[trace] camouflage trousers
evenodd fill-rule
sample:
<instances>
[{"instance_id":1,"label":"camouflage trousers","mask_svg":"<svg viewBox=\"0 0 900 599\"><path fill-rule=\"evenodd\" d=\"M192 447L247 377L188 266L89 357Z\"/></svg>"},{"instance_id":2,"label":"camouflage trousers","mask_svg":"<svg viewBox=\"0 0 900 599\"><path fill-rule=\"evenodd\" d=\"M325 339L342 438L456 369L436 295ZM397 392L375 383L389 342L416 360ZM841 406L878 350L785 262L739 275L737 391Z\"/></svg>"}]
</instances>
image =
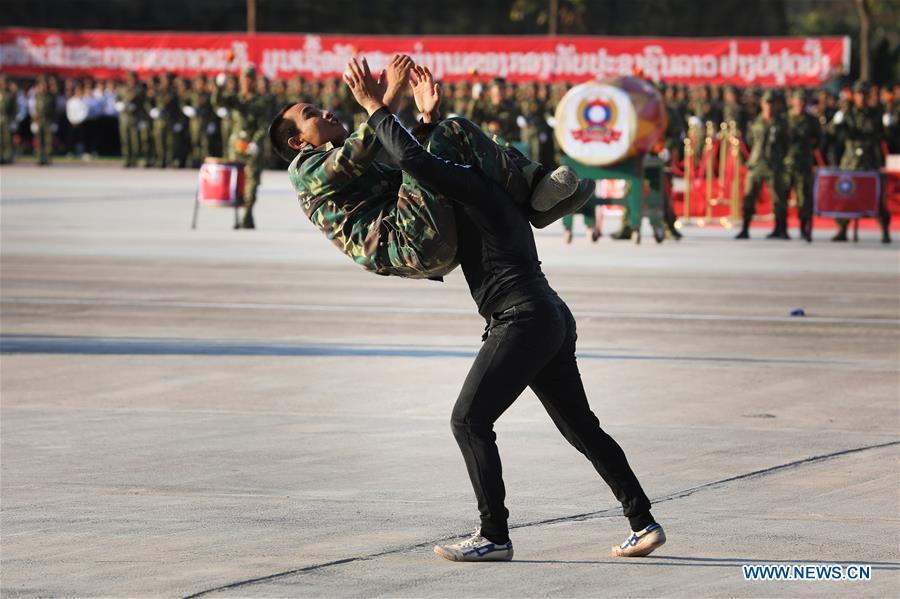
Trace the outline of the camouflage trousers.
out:
<instances>
[{"instance_id":1,"label":"camouflage trousers","mask_svg":"<svg viewBox=\"0 0 900 599\"><path fill-rule=\"evenodd\" d=\"M786 197L793 189L797 208L798 217L802 220L808 220L812 218L813 212L813 176L811 167L807 169L799 168L786 168L785 173L784 193Z\"/></svg>"},{"instance_id":2,"label":"camouflage trousers","mask_svg":"<svg viewBox=\"0 0 900 599\"><path fill-rule=\"evenodd\" d=\"M380 246L372 249L376 255L370 263L376 273L411 278L439 278L451 272L457 265L457 234L455 210L451 199L419 182L404 171L396 207L382 214ZM541 165L530 160L499 138L492 138L475 124L463 118L453 118L440 122L429 134L424 147L432 154L454 163L473 166L502 187L513 202L524 206L529 203L533 184L545 171Z\"/></svg>"},{"instance_id":3,"label":"camouflage trousers","mask_svg":"<svg viewBox=\"0 0 900 599\"><path fill-rule=\"evenodd\" d=\"M13 157L12 130L9 122L3 119L0 123L0 163L7 163L12 161Z\"/></svg>"},{"instance_id":4,"label":"camouflage trousers","mask_svg":"<svg viewBox=\"0 0 900 599\"><path fill-rule=\"evenodd\" d=\"M768 191L773 203L773 211L777 222L785 222L787 214L787 195L784 188L785 179L783 172L779 171L774 172L767 169L756 168L749 171L745 181L745 193L743 199L743 217L744 223L749 224L755 214L758 197L764 184L768 184Z\"/></svg>"},{"instance_id":5,"label":"camouflage trousers","mask_svg":"<svg viewBox=\"0 0 900 599\"><path fill-rule=\"evenodd\" d=\"M153 134L156 158L159 160L162 166L168 166L174 162L176 137L173 128L173 122L169 119L160 118L153 121Z\"/></svg>"},{"instance_id":6,"label":"camouflage trousers","mask_svg":"<svg viewBox=\"0 0 900 599\"><path fill-rule=\"evenodd\" d=\"M230 161L243 164L243 168L245 177L244 190L242 201L242 213L241 226L245 228L253 228L255 224L253 216L253 210L257 197L258 189L260 185L263 162L263 155L262 148L258 149L256 154L252 154L238 150L238 142L242 139L236 133L229 142L226 156Z\"/></svg>"},{"instance_id":7,"label":"camouflage trousers","mask_svg":"<svg viewBox=\"0 0 900 599\"><path fill-rule=\"evenodd\" d=\"M38 155L40 164L48 164L53 153L53 144L54 140L53 129L53 125L52 121L46 120L37 120L37 131L35 135L35 140L37 144Z\"/></svg>"},{"instance_id":8,"label":"camouflage trousers","mask_svg":"<svg viewBox=\"0 0 900 599\"><path fill-rule=\"evenodd\" d=\"M120 136L121 152L125 160L126 165L134 165L141 154L141 146L140 133L137 127L137 124L133 118L127 115L122 115L119 119L119 132Z\"/></svg>"}]
</instances>

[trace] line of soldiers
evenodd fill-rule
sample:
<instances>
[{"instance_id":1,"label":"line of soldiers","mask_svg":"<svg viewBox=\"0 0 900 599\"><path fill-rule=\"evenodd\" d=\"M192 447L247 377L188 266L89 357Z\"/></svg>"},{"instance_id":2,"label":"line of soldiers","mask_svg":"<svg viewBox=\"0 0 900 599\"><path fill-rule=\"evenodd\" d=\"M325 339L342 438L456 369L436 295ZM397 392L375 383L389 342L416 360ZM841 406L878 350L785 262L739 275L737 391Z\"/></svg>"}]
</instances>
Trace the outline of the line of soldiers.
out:
<instances>
[{"instance_id":1,"label":"line of soldiers","mask_svg":"<svg viewBox=\"0 0 900 599\"><path fill-rule=\"evenodd\" d=\"M750 171L744 197L745 224L752 218L760 189L766 184L775 202L776 223L771 237L786 238L787 195L793 189L801 219L801 237L811 238L811 179L814 151L818 148L827 164L856 169L876 169L883 161L879 142L885 138L892 152L900 152L900 85L873 90L860 82L853 90L848 85L835 97L820 89L810 97L796 89L791 93L785 110L780 94L750 88L740 91L730 87L660 85L670 118L665 143L674 160L680 160L689 123L734 121L751 149ZM285 104L302 100L328 108L351 129L366 118L339 79L309 80L298 78L271 81L251 69L239 74L199 75L190 80L168 74L140 79L133 73L127 75L116 96L121 149L127 167L197 166L208 156L246 162L248 181L242 225L253 227L252 209L262 167L284 166L267 148L264 131L270 117ZM554 108L571 85L538 83L512 84L498 78L487 83L463 81L442 86L448 112L461 115L516 144L544 164L560 163L561 153L553 138ZM51 77L39 77L27 94L20 93L0 74L0 161L13 160L11 128L24 117L22 104L26 103L40 164L50 162L54 133L60 120L58 81ZM409 126L418 119L413 102L407 97L397 114ZM889 214L883 208L881 218L886 240ZM836 240L846 239L846 222L842 222ZM614 238L629 238L631 233L625 226Z\"/></svg>"},{"instance_id":2,"label":"line of soldiers","mask_svg":"<svg viewBox=\"0 0 900 599\"><path fill-rule=\"evenodd\" d=\"M266 156L266 129L279 107L277 97L271 92L269 80L251 67L242 71L238 76L221 74L213 80L199 74L191 81L165 74L144 85L133 72L128 75L118 94L122 151L126 168L142 164L147 167L188 166L197 167L208 157L221 157L230 162L239 162L244 165L245 187L240 228L255 229L253 210Z\"/></svg>"},{"instance_id":3,"label":"line of soldiers","mask_svg":"<svg viewBox=\"0 0 900 599\"><path fill-rule=\"evenodd\" d=\"M747 176L742 200L743 226L736 239L747 239L761 189L765 184L773 201L775 225L768 239L790 239L787 228L788 195L793 191L800 220L800 235L805 241L811 242L813 209L812 192L815 151L819 151L827 164L850 170L877 171L884 163L882 140L886 142L889 152L900 152L900 87L882 88L880 96L867 82L859 81L843 88L837 99L820 90L811 102L802 88L788 92L786 102L782 95L771 90L761 93L758 104L753 99L740 103L736 89L724 88L722 102L711 101L704 87L695 88L691 100L680 97L670 88L663 90L670 119L666 134L668 151L681 156L688 125L712 122L717 128L720 122L735 122L750 150ZM883 197L879 203L879 219L884 244L890 242L890 214ZM847 241L848 219L838 219L839 229L832 241Z\"/></svg>"}]
</instances>

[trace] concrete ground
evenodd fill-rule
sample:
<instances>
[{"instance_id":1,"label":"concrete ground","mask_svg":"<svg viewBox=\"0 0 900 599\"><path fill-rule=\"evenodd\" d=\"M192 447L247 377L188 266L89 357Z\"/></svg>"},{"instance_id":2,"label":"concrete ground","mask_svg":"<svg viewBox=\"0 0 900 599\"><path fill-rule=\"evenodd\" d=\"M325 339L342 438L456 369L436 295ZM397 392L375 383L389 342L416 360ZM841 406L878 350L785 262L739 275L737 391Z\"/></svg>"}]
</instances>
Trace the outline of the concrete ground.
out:
<instances>
[{"instance_id":1,"label":"concrete ground","mask_svg":"<svg viewBox=\"0 0 900 599\"><path fill-rule=\"evenodd\" d=\"M790 242L734 242L723 229L688 229L681 243L588 242L578 233L572 246L562 245L558 224L536 235L547 274L579 319L579 361L590 399L603 425L624 447L670 537L667 545L647 559L611 559L608 547L624 539L628 526L613 498L586 460L564 442L529 391L497 423L517 559L511 563L470 565L445 562L431 553L433 543L468 533L477 525L474 498L448 423L451 406L479 343L482 326L459 272L440 283L381 278L362 272L319 235L298 210L284 173L265 172L255 231L231 231L228 210L202 209L197 231L189 228L196 173L69 165L42 169L19 165L0 169L2 252L2 595L7 596L163 596L368 597L897 596L900 591L900 264L897 244L882 246L871 232L858 244ZM760 563L868 564L873 567L870 581L745 582L740 565Z\"/></svg>"}]
</instances>

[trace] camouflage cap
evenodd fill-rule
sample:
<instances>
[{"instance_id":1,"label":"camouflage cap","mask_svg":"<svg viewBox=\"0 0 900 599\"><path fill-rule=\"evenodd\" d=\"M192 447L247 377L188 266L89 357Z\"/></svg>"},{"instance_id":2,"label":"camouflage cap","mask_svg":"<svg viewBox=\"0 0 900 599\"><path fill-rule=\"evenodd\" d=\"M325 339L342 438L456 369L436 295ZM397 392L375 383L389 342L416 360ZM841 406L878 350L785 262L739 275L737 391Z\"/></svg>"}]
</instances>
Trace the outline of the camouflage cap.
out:
<instances>
[{"instance_id":1,"label":"camouflage cap","mask_svg":"<svg viewBox=\"0 0 900 599\"><path fill-rule=\"evenodd\" d=\"M249 77L255 77L256 73L256 68L254 64L249 64L242 69L242 74Z\"/></svg>"},{"instance_id":2,"label":"camouflage cap","mask_svg":"<svg viewBox=\"0 0 900 599\"><path fill-rule=\"evenodd\" d=\"M794 99L798 99L805 100L806 96L805 90L802 88L794 88L790 94L790 98Z\"/></svg>"},{"instance_id":3,"label":"camouflage cap","mask_svg":"<svg viewBox=\"0 0 900 599\"><path fill-rule=\"evenodd\" d=\"M866 81L862 80L858 80L853 84L852 89L853 92L868 92L870 88L870 84Z\"/></svg>"},{"instance_id":4,"label":"camouflage cap","mask_svg":"<svg viewBox=\"0 0 900 599\"><path fill-rule=\"evenodd\" d=\"M761 101L766 102L772 102L776 100L776 96L773 90L767 90L762 94Z\"/></svg>"}]
</instances>

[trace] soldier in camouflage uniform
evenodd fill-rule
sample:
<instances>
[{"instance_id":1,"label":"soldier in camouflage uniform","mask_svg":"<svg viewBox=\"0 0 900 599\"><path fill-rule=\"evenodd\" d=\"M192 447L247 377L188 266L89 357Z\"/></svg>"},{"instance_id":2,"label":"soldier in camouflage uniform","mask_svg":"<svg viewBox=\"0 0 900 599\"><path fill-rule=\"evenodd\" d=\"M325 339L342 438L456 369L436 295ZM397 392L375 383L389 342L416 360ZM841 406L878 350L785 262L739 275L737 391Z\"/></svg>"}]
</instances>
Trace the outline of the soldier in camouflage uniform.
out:
<instances>
[{"instance_id":1,"label":"soldier in camouflage uniform","mask_svg":"<svg viewBox=\"0 0 900 599\"><path fill-rule=\"evenodd\" d=\"M802 88L792 91L787 119L789 143L787 154L785 158L785 179L784 190L786 194L793 190L800 222L801 237L808 242L812 242L813 199L812 195L814 152L818 146L821 135L817 119L806 111L805 94Z\"/></svg>"},{"instance_id":2,"label":"soldier in camouflage uniform","mask_svg":"<svg viewBox=\"0 0 900 599\"><path fill-rule=\"evenodd\" d=\"M751 147L743 201L743 226L736 239L749 239L749 228L755 211L757 199L763 185L767 183L769 192L772 199L776 222L773 230L767 237L771 239L790 239L787 230L787 200L784 188L784 159L788 144L788 135L787 126L783 118L775 114L773 105L775 98L771 91L766 91L762 98L760 115L748 126L748 141Z\"/></svg>"},{"instance_id":3,"label":"soldier in camouflage uniform","mask_svg":"<svg viewBox=\"0 0 900 599\"><path fill-rule=\"evenodd\" d=\"M878 171L883 163L880 144L883 134L883 126L880 112L867 105L866 96L869 91L869 83L858 80L853 86L853 101L841 118L835 115L835 124L844 135L844 151L839 165L841 169L873 171ZM891 214L887 207L883 195L879 200L879 220L882 230L882 242L887 244L891 241L889 229ZM837 219L839 230L832 241L846 241L849 219Z\"/></svg>"},{"instance_id":4,"label":"soldier in camouflage uniform","mask_svg":"<svg viewBox=\"0 0 900 599\"><path fill-rule=\"evenodd\" d=\"M221 136L220 144L222 149L220 155L227 156L230 137L232 131L233 121L231 115L237 104L238 80L232 73L227 74L221 73L216 79L212 90L211 101L216 114L219 119L219 125Z\"/></svg>"},{"instance_id":5,"label":"soldier in camouflage uniform","mask_svg":"<svg viewBox=\"0 0 900 599\"><path fill-rule=\"evenodd\" d=\"M34 133L38 148L38 165L49 165L53 150L54 134L53 130L56 118L56 97L50 92L48 82L45 77L39 77L36 81L34 89L34 111L32 115L32 129Z\"/></svg>"},{"instance_id":6,"label":"soldier in camouflage uniform","mask_svg":"<svg viewBox=\"0 0 900 599\"><path fill-rule=\"evenodd\" d=\"M472 114L475 101L472 97L472 89L470 85L467 81L461 81L456 84L453 93L453 97L451 103L451 112L456 115L472 120Z\"/></svg>"},{"instance_id":7,"label":"soldier in camouflage uniform","mask_svg":"<svg viewBox=\"0 0 900 599\"><path fill-rule=\"evenodd\" d=\"M156 158L161 168L165 168L173 164L175 158L176 142L176 133L174 129L177 120L182 116L179 99L173 85L174 76L170 74L164 74L159 77L158 84L149 99L151 104L150 115L153 120L153 135Z\"/></svg>"},{"instance_id":8,"label":"soldier in camouflage uniform","mask_svg":"<svg viewBox=\"0 0 900 599\"><path fill-rule=\"evenodd\" d=\"M13 162L14 156L12 138L12 128L16 118L18 109L17 104L17 98L14 88L7 79L5 75L0 74L0 164L7 164Z\"/></svg>"},{"instance_id":9,"label":"soldier in camouflage uniform","mask_svg":"<svg viewBox=\"0 0 900 599\"><path fill-rule=\"evenodd\" d=\"M184 169L192 152L191 145L189 112L184 110L185 106L190 106L193 99L190 81L183 77L176 77L173 81L173 89L178 102L178 110L174 115L172 121L173 149L173 165Z\"/></svg>"},{"instance_id":10,"label":"soldier in camouflage uniform","mask_svg":"<svg viewBox=\"0 0 900 599\"><path fill-rule=\"evenodd\" d=\"M738 98L737 92L733 86L727 86L724 90L723 94L722 115L723 122L728 123L735 122L738 129L743 137L746 131L746 113Z\"/></svg>"},{"instance_id":11,"label":"soldier in camouflage uniform","mask_svg":"<svg viewBox=\"0 0 900 599\"><path fill-rule=\"evenodd\" d=\"M472 119L490 134L499 136L508 142L520 141L520 134L517 122L518 110L515 104L506 97L506 81L501 78L497 78L492 81L487 97L475 105Z\"/></svg>"},{"instance_id":12,"label":"soldier in camouflage uniform","mask_svg":"<svg viewBox=\"0 0 900 599\"><path fill-rule=\"evenodd\" d=\"M245 179L245 187L242 205L243 212L239 227L245 229L255 229L253 211L260 183L266 148L266 127L273 115L273 100L268 92L266 80L257 88L255 67L247 67L241 74L239 81L239 89L231 112L232 129L225 155L230 161L239 162L244 165Z\"/></svg>"},{"instance_id":13,"label":"soldier in camouflage uniform","mask_svg":"<svg viewBox=\"0 0 900 599\"><path fill-rule=\"evenodd\" d=\"M417 278L435 278L446 274L456 266L456 225L452 203L409 175L374 160L381 146L367 120L349 136L332 113L301 103L281 111L270 127L270 138L273 145L285 159L291 159L289 175L305 214L342 252L364 268L378 274ZM429 134L427 150L452 162L476 165L514 198L533 203L548 202L551 208L532 217L535 226L546 226L568 211L577 209L593 192L593 182L587 182L582 190L576 179L563 188L538 164L530 161L512 148L499 146L474 124L462 118L454 118L439 122ZM420 106L427 124L437 121L436 108Z\"/></svg>"},{"instance_id":14,"label":"soldier in camouflage uniform","mask_svg":"<svg viewBox=\"0 0 900 599\"><path fill-rule=\"evenodd\" d=\"M187 104L190 108L190 117L189 128L191 143L191 164L196 168L200 166L207 157L216 156L221 156L221 134L219 126L219 120L214 110L206 76L198 75L193 81Z\"/></svg>"},{"instance_id":15,"label":"soldier in camouflage uniform","mask_svg":"<svg viewBox=\"0 0 900 599\"><path fill-rule=\"evenodd\" d=\"M836 165L839 159L835 150L836 144L829 126L835 111L832 97L827 90L818 90L816 101L810 108L810 114L816 118L819 130L822 136L820 143L820 149L824 162L828 165Z\"/></svg>"},{"instance_id":16,"label":"soldier in camouflage uniform","mask_svg":"<svg viewBox=\"0 0 900 599\"><path fill-rule=\"evenodd\" d=\"M119 129L121 150L125 161L124 166L128 168L136 166L139 158L143 154L140 132L138 128L138 122L143 118L146 122L146 114L144 113L145 95L143 87L139 81L136 73L130 71L126 76L124 84L120 86L117 92L117 100L116 107L119 113Z\"/></svg>"}]
</instances>

